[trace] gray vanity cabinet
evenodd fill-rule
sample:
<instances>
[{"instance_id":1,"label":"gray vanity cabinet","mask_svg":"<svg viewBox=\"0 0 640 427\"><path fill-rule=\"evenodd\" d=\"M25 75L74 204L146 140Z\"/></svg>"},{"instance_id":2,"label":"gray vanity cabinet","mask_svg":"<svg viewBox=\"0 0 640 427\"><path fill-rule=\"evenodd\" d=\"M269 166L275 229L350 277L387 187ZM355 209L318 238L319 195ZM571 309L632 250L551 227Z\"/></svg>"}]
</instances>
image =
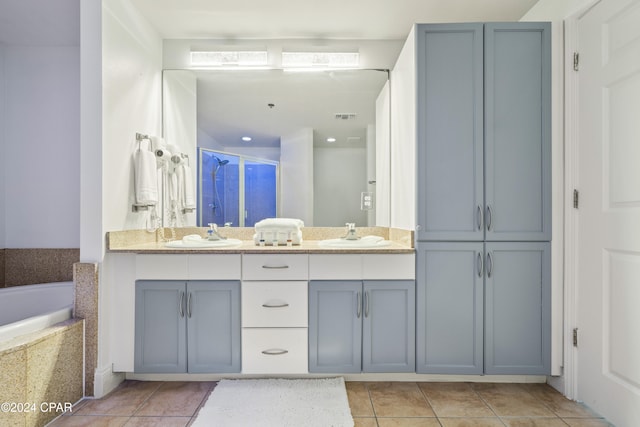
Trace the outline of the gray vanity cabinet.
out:
<instances>
[{"instance_id":1,"label":"gray vanity cabinet","mask_svg":"<svg viewBox=\"0 0 640 427\"><path fill-rule=\"evenodd\" d=\"M437 243L420 243L417 252L417 320L417 327L420 332L417 336L417 364L416 369L418 373L451 374L483 374L483 360L484 275L483 270L484 244L480 242L439 242Z\"/></svg>"},{"instance_id":2,"label":"gray vanity cabinet","mask_svg":"<svg viewBox=\"0 0 640 427\"><path fill-rule=\"evenodd\" d=\"M550 368L550 266L550 242L432 242L418 244L417 304L420 308L417 313L417 373L456 374L550 374Z\"/></svg>"},{"instance_id":3,"label":"gray vanity cabinet","mask_svg":"<svg viewBox=\"0 0 640 427\"><path fill-rule=\"evenodd\" d=\"M551 355L550 342L551 325L550 266L550 242L487 242L485 246L485 338L485 374L550 374Z\"/></svg>"},{"instance_id":4,"label":"gray vanity cabinet","mask_svg":"<svg viewBox=\"0 0 640 427\"><path fill-rule=\"evenodd\" d=\"M548 241L551 237L551 181L550 26L546 23L475 23L471 24L426 24L417 26L417 140L418 170L417 241Z\"/></svg>"},{"instance_id":5,"label":"gray vanity cabinet","mask_svg":"<svg viewBox=\"0 0 640 427\"><path fill-rule=\"evenodd\" d=\"M240 281L179 281L141 280L136 282L135 323L135 343L134 370L138 373L211 373L240 372Z\"/></svg>"},{"instance_id":6,"label":"gray vanity cabinet","mask_svg":"<svg viewBox=\"0 0 640 427\"><path fill-rule=\"evenodd\" d=\"M415 282L411 280L366 280L362 281L311 281L309 285L309 372L314 373L404 372L415 372Z\"/></svg>"}]
</instances>

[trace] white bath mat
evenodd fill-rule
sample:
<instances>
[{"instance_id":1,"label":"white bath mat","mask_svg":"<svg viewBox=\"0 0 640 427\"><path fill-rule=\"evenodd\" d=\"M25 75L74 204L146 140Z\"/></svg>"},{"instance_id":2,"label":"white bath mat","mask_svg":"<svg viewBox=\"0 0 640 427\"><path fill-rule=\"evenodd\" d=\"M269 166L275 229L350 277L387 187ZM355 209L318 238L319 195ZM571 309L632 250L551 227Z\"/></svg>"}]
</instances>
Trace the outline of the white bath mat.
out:
<instances>
[{"instance_id":1,"label":"white bath mat","mask_svg":"<svg viewBox=\"0 0 640 427\"><path fill-rule=\"evenodd\" d=\"M328 379L263 379L221 380L217 385L200 411L191 427L290 427L352 427L354 423L350 411L343 378L330 378Z\"/></svg>"}]
</instances>

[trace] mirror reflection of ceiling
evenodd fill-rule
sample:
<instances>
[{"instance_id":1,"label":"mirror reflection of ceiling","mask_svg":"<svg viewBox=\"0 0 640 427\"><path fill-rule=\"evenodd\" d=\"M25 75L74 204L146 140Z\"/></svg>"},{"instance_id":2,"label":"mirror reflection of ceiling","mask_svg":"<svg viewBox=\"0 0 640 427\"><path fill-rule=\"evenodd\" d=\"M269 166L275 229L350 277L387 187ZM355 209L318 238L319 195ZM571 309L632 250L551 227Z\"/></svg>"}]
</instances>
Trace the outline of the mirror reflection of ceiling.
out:
<instances>
[{"instance_id":1,"label":"mirror reflection of ceiling","mask_svg":"<svg viewBox=\"0 0 640 427\"><path fill-rule=\"evenodd\" d=\"M252 72L222 71L197 71L198 128L226 147L238 146L247 147L280 147L280 137L290 135L303 128L314 128L314 146L325 145L329 137L335 138L335 142L330 143L332 147L365 147L367 125L375 124L375 101L388 78L387 71L369 70L345 70L321 72L285 72L281 70L257 70ZM244 136L252 137L251 143L242 141Z\"/></svg>"},{"instance_id":2,"label":"mirror reflection of ceiling","mask_svg":"<svg viewBox=\"0 0 640 427\"><path fill-rule=\"evenodd\" d=\"M417 22L518 21L538 0L327 0L323 1L301 0L240 0L223 2L202 0L130 0L134 5L147 17L164 38L293 38L390 39L396 40L405 39L412 25Z\"/></svg>"}]
</instances>

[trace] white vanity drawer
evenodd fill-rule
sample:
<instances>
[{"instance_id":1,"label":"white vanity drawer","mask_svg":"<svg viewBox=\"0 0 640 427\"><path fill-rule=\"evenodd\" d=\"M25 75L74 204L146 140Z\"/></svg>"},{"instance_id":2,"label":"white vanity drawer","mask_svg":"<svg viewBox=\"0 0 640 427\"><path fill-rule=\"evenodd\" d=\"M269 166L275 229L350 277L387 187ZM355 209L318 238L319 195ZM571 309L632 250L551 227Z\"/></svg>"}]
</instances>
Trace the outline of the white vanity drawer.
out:
<instances>
[{"instance_id":1,"label":"white vanity drawer","mask_svg":"<svg viewBox=\"0 0 640 427\"><path fill-rule=\"evenodd\" d=\"M158 254L144 254L142 255L136 255L136 279L178 280L186 280L188 272L188 264L186 255Z\"/></svg>"},{"instance_id":2,"label":"white vanity drawer","mask_svg":"<svg viewBox=\"0 0 640 427\"><path fill-rule=\"evenodd\" d=\"M358 254L341 254L337 255L329 254L313 254L309 256L309 275L311 280L362 280L362 256Z\"/></svg>"},{"instance_id":3,"label":"white vanity drawer","mask_svg":"<svg viewBox=\"0 0 640 427\"><path fill-rule=\"evenodd\" d=\"M308 281L244 281L242 285L242 327L307 327L308 321L308 302L307 295Z\"/></svg>"},{"instance_id":4,"label":"white vanity drawer","mask_svg":"<svg viewBox=\"0 0 640 427\"><path fill-rule=\"evenodd\" d=\"M307 328L242 328L242 373L247 374L299 374L308 373Z\"/></svg>"},{"instance_id":5,"label":"white vanity drawer","mask_svg":"<svg viewBox=\"0 0 640 427\"><path fill-rule=\"evenodd\" d=\"M308 280L308 256L304 254L247 254L242 257L242 278L245 280Z\"/></svg>"},{"instance_id":6,"label":"white vanity drawer","mask_svg":"<svg viewBox=\"0 0 640 427\"><path fill-rule=\"evenodd\" d=\"M188 278L191 280L239 280L241 276L241 254L188 254Z\"/></svg>"},{"instance_id":7,"label":"white vanity drawer","mask_svg":"<svg viewBox=\"0 0 640 427\"><path fill-rule=\"evenodd\" d=\"M367 254L363 255L362 262L363 279L368 280L415 280L415 253L405 253L403 254Z\"/></svg>"}]
</instances>

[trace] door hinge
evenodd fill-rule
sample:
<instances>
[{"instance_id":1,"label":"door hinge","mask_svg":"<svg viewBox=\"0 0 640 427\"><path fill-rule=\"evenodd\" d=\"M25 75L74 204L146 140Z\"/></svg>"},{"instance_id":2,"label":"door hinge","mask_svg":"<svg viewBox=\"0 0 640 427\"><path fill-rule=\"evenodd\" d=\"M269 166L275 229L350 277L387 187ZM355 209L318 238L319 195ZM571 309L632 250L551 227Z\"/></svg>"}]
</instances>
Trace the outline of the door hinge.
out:
<instances>
[{"instance_id":1,"label":"door hinge","mask_svg":"<svg viewBox=\"0 0 640 427\"><path fill-rule=\"evenodd\" d=\"M573 194L573 207L576 209L578 209L579 205L579 193L577 189L574 189Z\"/></svg>"},{"instance_id":2,"label":"door hinge","mask_svg":"<svg viewBox=\"0 0 640 427\"><path fill-rule=\"evenodd\" d=\"M573 345L574 347L578 347L578 328L574 328L573 331Z\"/></svg>"},{"instance_id":3,"label":"door hinge","mask_svg":"<svg viewBox=\"0 0 640 427\"><path fill-rule=\"evenodd\" d=\"M573 67L574 71L578 71L579 69L579 54L578 52L574 52L573 57Z\"/></svg>"}]
</instances>

